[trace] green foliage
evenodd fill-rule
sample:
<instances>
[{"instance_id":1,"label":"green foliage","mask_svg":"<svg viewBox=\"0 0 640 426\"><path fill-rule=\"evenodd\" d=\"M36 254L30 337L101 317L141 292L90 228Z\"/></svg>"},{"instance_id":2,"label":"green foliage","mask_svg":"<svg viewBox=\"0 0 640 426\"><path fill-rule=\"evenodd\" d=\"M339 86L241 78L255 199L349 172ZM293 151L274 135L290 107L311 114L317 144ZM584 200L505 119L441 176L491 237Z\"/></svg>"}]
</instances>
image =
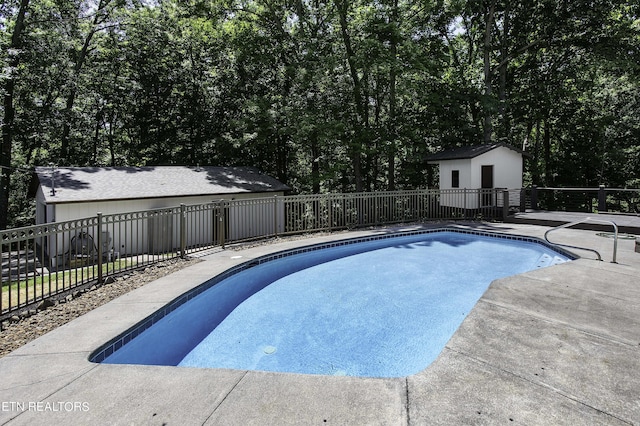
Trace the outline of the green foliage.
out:
<instances>
[{"instance_id":1,"label":"green foliage","mask_svg":"<svg viewBox=\"0 0 640 426\"><path fill-rule=\"evenodd\" d=\"M500 140L531 152L526 181L540 185L638 186L639 159L640 6L619 0L531 1L427 0L333 1L273 0L172 0L142 1L124 0L62 1L31 0L17 49L12 38L20 2L13 0L0 4L0 54L2 94L12 91L15 114L11 136L11 167L26 169L38 165L104 166L177 164L252 165L279 178L301 193L423 187L432 183L423 160L427 153L453 146ZM13 225L25 223L32 209L25 195L28 175L12 172L10 217ZM2 106L3 127L9 115Z\"/></svg>"}]
</instances>

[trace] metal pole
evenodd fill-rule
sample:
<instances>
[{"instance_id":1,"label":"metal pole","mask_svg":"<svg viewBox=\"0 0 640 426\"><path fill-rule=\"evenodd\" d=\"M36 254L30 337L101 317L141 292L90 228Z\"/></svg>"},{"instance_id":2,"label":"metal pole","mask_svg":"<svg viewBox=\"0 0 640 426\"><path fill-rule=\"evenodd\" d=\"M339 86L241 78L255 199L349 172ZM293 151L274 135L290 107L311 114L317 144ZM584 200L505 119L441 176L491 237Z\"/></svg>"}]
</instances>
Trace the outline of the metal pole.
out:
<instances>
[{"instance_id":1,"label":"metal pole","mask_svg":"<svg viewBox=\"0 0 640 426\"><path fill-rule=\"evenodd\" d=\"M225 249L225 228L224 223L225 219L224 204L224 200L220 200L218 203L218 231L219 243L221 248Z\"/></svg>"},{"instance_id":2,"label":"metal pole","mask_svg":"<svg viewBox=\"0 0 640 426\"><path fill-rule=\"evenodd\" d=\"M328 229L330 233L332 231L333 223L333 205L332 194L327 194L328 214Z\"/></svg>"},{"instance_id":3,"label":"metal pole","mask_svg":"<svg viewBox=\"0 0 640 426\"><path fill-rule=\"evenodd\" d=\"M507 190L503 190L503 222L506 222L508 217L509 205L509 191Z\"/></svg>"},{"instance_id":4,"label":"metal pole","mask_svg":"<svg viewBox=\"0 0 640 426\"><path fill-rule=\"evenodd\" d=\"M465 187L463 190L463 208L464 220L468 219L467 218L467 190Z\"/></svg>"},{"instance_id":5,"label":"metal pole","mask_svg":"<svg viewBox=\"0 0 640 426\"><path fill-rule=\"evenodd\" d=\"M606 199L606 195L605 186L603 185L599 185L598 198L598 210L600 213L603 212L607 212Z\"/></svg>"},{"instance_id":6,"label":"metal pole","mask_svg":"<svg viewBox=\"0 0 640 426\"><path fill-rule=\"evenodd\" d=\"M98 211L97 216L97 246L98 256L97 254L98 260L97 264L98 272L98 282L101 283L103 282L103 273L102 269L103 263L103 255L102 232L102 213Z\"/></svg>"},{"instance_id":7,"label":"metal pole","mask_svg":"<svg viewBox=\"0 0 640 426\"><path fill-rule=\"evenodd\" d=\"M278 196L274 195L273 199L274 203L274 236L277 237L278 235Z\"/></svg>"},{"instance_id":8,"label":"metal pole","mask_svg":"<svg viewBox=\"0 0 640 426\"><path fill-rule=\"evenodd\" d=\"M379 219L378 202L378 198L377 194L374 193L374 220L376 225L380 224L379 223Z\"/></svg>"},{"instance_id":9,"label":"metal pole","mask_svg":"<svg viewBox=\"0 0 640 426\"><path fill-rule=\"evenodd\" d=\"M612 263L617 263L617 250L618 234L618 230L616 225L614 223L614 237L613 256Z\"/></svg>"},{"instance_id":10,"label":"metal pole","mask_svg":"<svg viewBox=\"0 0 640 426\"><path fill-rule=\"evenodd\" d=\"M186 256L186 221L185 204L181 202L180 207L180 221L179 219L180 227L180 256L183 260Z\"/></svg>"},{"instance_id":11,"label":"metal pole","mask_svg":"<svg viewBox=\"0 0 640 426\"><path fill-rule=\"evenodd\" d=\"M537 187L536 185L532 185L531 192L531 206L532 210L538 210L538 200Z\"/></svg>"}]
</instances>

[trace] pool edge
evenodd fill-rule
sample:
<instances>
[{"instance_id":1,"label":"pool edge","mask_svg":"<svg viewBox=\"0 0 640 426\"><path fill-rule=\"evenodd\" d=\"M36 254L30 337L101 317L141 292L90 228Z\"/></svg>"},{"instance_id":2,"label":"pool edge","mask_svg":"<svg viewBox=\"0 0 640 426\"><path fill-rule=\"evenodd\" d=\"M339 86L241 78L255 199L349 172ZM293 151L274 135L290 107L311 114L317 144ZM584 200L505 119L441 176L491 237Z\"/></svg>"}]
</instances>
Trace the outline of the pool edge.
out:
<instances>
[{"instance_id":1,"label":"pool edge","mask_svg":"<svg viewBox=\"0 0 640 426\"><path fill-rule=\"evenodd\" d=\"M484 230L470 229L453 225L446 225L431 228L400 231L339 239L332 241L305 245L295 248L280 250L250 259L240 264L229 268L179 295L154 312L89 353L88 361L93 364L99 364L129 342L179 307L225 279L238 273L267 262L292 256L324 249L351 245L366 242L430 234L441 232L451 232L539 244L547 248L559 253L572 260L580 257L565 249L556 246L538 237Z\"/></svg>"}]
</instances>

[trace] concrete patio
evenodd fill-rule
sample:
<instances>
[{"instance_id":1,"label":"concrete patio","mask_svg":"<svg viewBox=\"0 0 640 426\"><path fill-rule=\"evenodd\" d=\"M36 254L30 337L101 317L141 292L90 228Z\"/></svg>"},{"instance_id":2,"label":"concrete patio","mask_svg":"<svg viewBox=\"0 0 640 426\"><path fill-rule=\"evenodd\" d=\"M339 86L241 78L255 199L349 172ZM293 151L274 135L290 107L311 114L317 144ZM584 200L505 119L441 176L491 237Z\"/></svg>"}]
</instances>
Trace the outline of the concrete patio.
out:
<instances>
[{"instance_id":1,"label":"concrete patio","mask_svg":"<svg viewBox=\"0 0 640 426\"><path fill-rule=\"evenodd\" d=\"M269 253L322 242L419 227L409 226L339 233L233 251L221 250L204 256L202 262L133 291L45 335L0 359L0 424L23 425L57 424L222 425L319 424L352 425L498 424L580 424L627 425L640 423L640 253L634 252L635 240L618 241L618 264L611 263L613 239L597 236L595 231L569 229L556 231L552 240L599 250L605 260L598 263L590 252L573 251L586 258L494 281L433 364L418 374L404 378L385 379L305 375L251 371L124 365L93 364L87 360L91 352L183 293L235 265ZM456 225L491 231L541 237L548 228L522 224L469 223Z\"/></svg>"}]
</instances>

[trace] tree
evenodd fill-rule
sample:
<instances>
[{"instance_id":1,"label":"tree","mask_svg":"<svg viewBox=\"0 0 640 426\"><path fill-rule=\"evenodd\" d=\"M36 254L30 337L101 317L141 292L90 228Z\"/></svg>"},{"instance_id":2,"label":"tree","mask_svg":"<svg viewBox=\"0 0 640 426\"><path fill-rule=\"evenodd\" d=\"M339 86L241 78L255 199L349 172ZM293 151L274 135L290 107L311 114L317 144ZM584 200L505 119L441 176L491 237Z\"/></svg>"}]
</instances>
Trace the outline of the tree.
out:
<instances>
[{"instance_id":1,"label":"tree","mask_svg":"<svg viewBox=\"0 0 640 426\"><path fill-rule=\"evenodd\" d=\"M635 185L638 168L640 44L639 6L622 0L532 1L509 2L505 0L354 0L197 0L177 1L92 0L26 1L11 0L0 4L2 83L2 211L7 224L7 206L12 203L10 223L29 214L21 195L27 178L10 170L48 164L105 165L205 164L256 166L302 192L390 190L434 185L433 177L422 161L426 154L448 147L500 140L531 152L526 180L541 185Z\"/></svg>"},{"instance_id":2,"label":"tree","mask_svg":"<svg viewBox=\"0 0 640 426\"><path fill-rule=\"evenodd\" d=\"M22 39L26 26L25 18L29 5L29 0L21 0L15 18L7 51L7 70L8 74L4 78L4 100L3 104L4 114L2 124L2 139L0 151L1 158L0 163L1 170L0 177L0 229L7 228L8 218L10 182L12 171L12 152L15 112L14 101L15 81L17 77L17 69L20 62L20 50L22 46Z\"/></svg>"},{"instance_id":3,"label":"tree","mask_svg":"<svg viewBox=\"0 0 640 426\"><path fill-rule=\"evenodd\" d=\"M79 49L73 45L70 49L72 68L69 79L64 110L62 114L64 118L62 133L60 138L61 142L59 161L61 165L72 165L75 161L71 159L73 153L70 149L70 136L74 113L74 107L79 88L81 73L87 61L89 53L92 49L92 42L96 33L105 29L105 25L108 26L109 16L115 6L116 0L99 0L97 5L86 4L70 10L66 21L70 23L70 32L77 35L80 41ZM87 20L89 21L88 25L81 25Z\"/></svg>"}]
</instances>

